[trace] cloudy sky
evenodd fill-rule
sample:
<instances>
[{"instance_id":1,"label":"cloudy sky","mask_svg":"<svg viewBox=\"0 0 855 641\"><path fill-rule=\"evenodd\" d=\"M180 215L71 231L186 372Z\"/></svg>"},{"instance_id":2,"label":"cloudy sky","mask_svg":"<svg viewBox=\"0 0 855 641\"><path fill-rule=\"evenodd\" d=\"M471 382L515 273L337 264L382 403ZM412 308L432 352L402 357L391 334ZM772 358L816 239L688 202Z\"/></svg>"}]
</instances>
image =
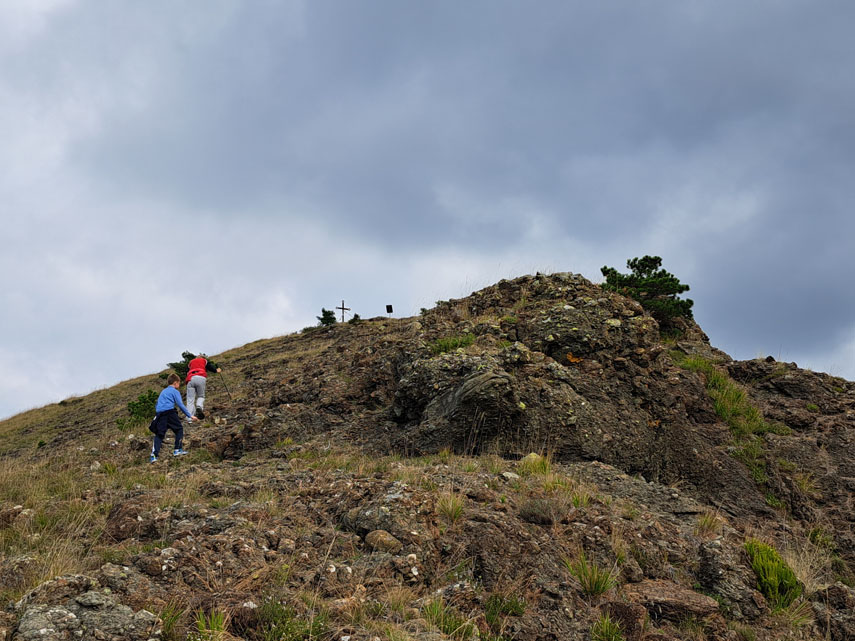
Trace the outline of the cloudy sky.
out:
<instances>
[{"instance_id":1,"label":"cloudy sky","mask_svg":"<svg viewBox=\"0 0 855 641\"><path fill-rule=\"evenodd\" d=\"M185 349L212 353L314 324L319 311L344 301L363 317L381 315L389 302L401 317L505 278L541 271L573 271L599 282L601 265L624 268L627 257L662 255L665 267L691 286L696 318L716 345L738 359L766 355L855 380L855 215L855 39L855 4L842 0L657 0L646 2L443 0L424 2L393 0L1 0L0 22L0 417L161 369Z\"/></svg>"}]
</instances>

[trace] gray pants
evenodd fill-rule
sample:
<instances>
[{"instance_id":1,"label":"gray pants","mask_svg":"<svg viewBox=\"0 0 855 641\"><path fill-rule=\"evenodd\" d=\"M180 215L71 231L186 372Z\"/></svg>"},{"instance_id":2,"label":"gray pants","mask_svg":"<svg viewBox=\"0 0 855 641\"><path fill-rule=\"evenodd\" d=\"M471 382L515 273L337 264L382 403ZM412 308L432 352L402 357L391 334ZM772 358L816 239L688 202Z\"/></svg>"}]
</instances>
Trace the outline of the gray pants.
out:
<instances>
[{"instance_id":1,"label":"gray pants","mask_svg":"<svg viewBox=\"0 0 855 641\"><path fill-rule=\"evenodd\" d=\"M186 403L187 409L191 412L191 416L195 414L196 408L203 409L205 397L206 381L206 377L198 375L194 375L187 384L187 389L186 394L187 398Z\"/></svg>"}]
</instances>

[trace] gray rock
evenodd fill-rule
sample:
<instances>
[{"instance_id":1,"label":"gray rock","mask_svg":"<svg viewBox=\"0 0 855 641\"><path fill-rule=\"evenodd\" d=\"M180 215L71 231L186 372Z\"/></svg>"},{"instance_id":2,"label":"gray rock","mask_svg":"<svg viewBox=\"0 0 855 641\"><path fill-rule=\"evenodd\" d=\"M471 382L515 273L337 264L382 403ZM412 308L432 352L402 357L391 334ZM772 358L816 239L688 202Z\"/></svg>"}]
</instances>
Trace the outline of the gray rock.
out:
<instances>
[{"instance_id":1,"label":"gray rock","mask_svg":"<svg viewBox=\"0 0 855 641\"><path fill-rule=\"evenodd\" d=\"M160 620L153 614L145 610L134 612L131 608L116 602L111 595L98 591L98 582L89 577L74 575L49 581L32 591L14 606L21 614L16 630L11 637L12 641L67 641L72 639L86 641L145 641L161 638Z\"/></svg>"}]
</instances>

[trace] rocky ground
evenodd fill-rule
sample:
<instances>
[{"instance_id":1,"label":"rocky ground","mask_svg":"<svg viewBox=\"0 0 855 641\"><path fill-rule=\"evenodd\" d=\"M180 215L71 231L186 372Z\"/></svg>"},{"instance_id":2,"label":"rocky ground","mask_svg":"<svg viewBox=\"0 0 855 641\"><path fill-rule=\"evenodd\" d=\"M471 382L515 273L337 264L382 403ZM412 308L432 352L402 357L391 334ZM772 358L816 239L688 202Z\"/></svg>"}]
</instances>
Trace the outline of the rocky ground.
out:
<instances>
[{"instance_id":1,"label":"rocky ground","mask_svg":"<svg viewBox=\"0 0 855 641\"><path fill-rule=\"evenodd\" d=\"M4 444L0 488L0 594L8 604L0 616L0 639L486 639L495 641L555 639L855 639L853 492L855 488L855 383L769 359L737 362L711 346L700 328L687 322L678 336L666 339L635 301L604 291L575 274L554 274L504 281L459 300L441 302L415 319L377 319L260 341L214 357L225 372L209 382L209 417L188 429L189 457L146 463L150 442L144 425L120 431L126 402L164 383L156 374L0 422ZM752 568L744 543L751 539L769 543L798 576L800 596L785 607L778 606ZM697 362L722 374L760 414L763 429L742 435L710 395L708 370L698 371Z\"/></svg>"}]
</instances>

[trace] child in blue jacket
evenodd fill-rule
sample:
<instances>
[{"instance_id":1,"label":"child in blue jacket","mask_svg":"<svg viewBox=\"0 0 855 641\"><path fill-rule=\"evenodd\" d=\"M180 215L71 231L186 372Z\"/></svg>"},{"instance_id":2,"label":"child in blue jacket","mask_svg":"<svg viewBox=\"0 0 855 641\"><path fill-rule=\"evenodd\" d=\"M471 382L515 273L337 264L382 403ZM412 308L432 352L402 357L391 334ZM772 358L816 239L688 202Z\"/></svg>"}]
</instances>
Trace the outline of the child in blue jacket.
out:
<instances>
[{"instance_id":1,"label":"child in blue jacket","mask_svg":"<svg viewBox=\"0 0 855 641\"><path fill-rule=\"evenodd\" d=\"M175 435L175 448L172 456L180 456L188 453L182 448L183 430L182 422L178 415L176 406L189 418L194 421L199 421L197 417L193 416L183 403L178 389L180 385L180 377L173 372L167 379L167 386L159 395L156 406L156 416L150 428L154 433L154 442L149 462L156 463L158 455L167 430L171 429Z\"/></svg>"}]
</instances>

